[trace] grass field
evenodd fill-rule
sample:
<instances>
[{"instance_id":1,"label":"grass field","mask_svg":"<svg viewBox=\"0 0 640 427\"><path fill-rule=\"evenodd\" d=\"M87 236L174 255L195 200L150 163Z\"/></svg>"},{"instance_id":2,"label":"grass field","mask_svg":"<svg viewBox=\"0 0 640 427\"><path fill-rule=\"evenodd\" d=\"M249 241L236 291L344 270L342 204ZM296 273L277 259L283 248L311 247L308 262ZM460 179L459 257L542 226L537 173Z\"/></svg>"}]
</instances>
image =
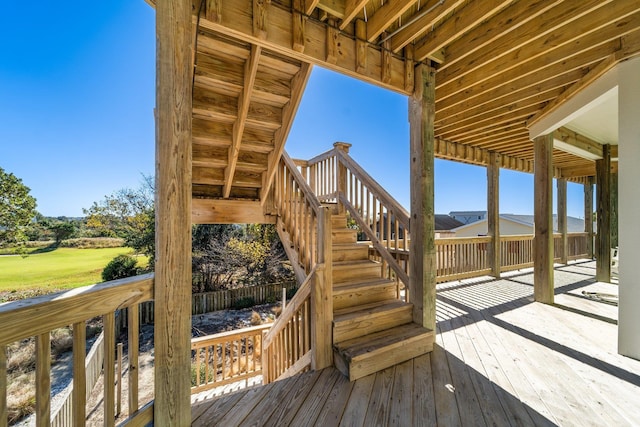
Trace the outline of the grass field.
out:
<instances>
[{"instance_id":1,"label":"grass field","mask_svg":"<svg viewBox=\"0 0 640 427\"><path fill-rule=\"evenodd\" d=\"M25 258L18 256L0 256L0 292L7 291L12 292L38 288L50 291L77 287L102 282L101 272L110 260L119 255L133 252L130 248L118 248L85 249L67 248L58 248L49 252L32 254ZM146 265L147 261L145 257L140 257L138 264Z\"/></svg>"}]
</instances>

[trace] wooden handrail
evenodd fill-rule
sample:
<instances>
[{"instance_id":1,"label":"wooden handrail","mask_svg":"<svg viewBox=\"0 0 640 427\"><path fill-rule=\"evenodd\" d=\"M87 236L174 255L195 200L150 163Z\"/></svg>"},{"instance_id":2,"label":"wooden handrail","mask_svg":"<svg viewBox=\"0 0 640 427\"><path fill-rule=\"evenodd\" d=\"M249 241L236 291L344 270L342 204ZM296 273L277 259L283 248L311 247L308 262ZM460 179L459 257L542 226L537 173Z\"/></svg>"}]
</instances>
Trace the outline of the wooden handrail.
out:
<instances>
[{"instance_id":1,"label":"wooden handrail","mask_svg":"<svg viewBox=\"0 0 640 427\"><path fill-rule=\"evenodd\" d=\"M114 425L115 419L114 407L115 401L114 396L115 380L114 361L115 341L114 312L120 309L136 307L141 303L153 299L154 277L153 273L79 288L63 292L7 303L0 305L0 356L6 354L6 345L25 338L36 337L36 425L46 425L51 420L50 395L51 366L50 361L50 332L69 325L73 325L73 368L74 382L79 386L72 389L73 418L82 424L86 416L87 390L81 385L86 382L85 331L87 320L99 316L103 316L104 334L104 402L105 425ZM6 394L7 374L4 360L0 360L0 397ZM130 417L137 408L137 380L130 376L130 402L135 400L136 404L130 410ZM129 358L130 368L137 374L137 353L129 342ZM137 322L129 322L129 336L138 335ZM6 400L0 404L0 414L5 413Z\"/></svg>"},{"instance_id":2,"label":"wooden handrail","mask_svg":"<svg viewBox=\"0 0 640 427\"><path fill-rule=\"evenodd\" d=\"M335 154L341 163L347 167L353 175L357 177L360 181L366 185L370 192L383 202L385 205L389 206L391 210L395 215L396 220L400 222L407 231L410 231L410 216L407 210L396 200L376 181L356 162L343 151L334 149Z\"/></svg>"},{"instance_id":3,"label":"wooden handrail","mask_svg":"<svg viewBox=\"0 0 640 427\"><path fill-rule=\"evenodd\" d=\"M289 302L276 321L272 326L265 336L263 343L265 348L271 345L275 336L281 332L286 326L288 321L293 317L293 315L309 297L311 292L311 282L313 281L316 269L314 268L303 283L299 288L293 298Z\"/></svg>"},{"instance_id":4,"label":"wooden handrail","mask_svg":"<svg viewBox=\"0 0 640 427\"><path fill-rule=\"evenodd\" d=\"M0 304L0 345L5 345L24 338L47 333L52 330L82 321L129 306L153 299L153 273L76 288L68 291L22 300Z\"/></svg>"},{"instance_id":5,"label":"wooden handrail","mask_svg":"<svg viewBox=\"0 0 640 427\"><path fill-rule=\"evenodd\" d=\"M318 214L318 209L320 208L321 204L315 196L313 191L307 182L303 178L299 173L292 173L291 175L296 182L300 188L303 195L310 205L316 215ZM292 172L295 171L297 172L297 167L293 161L286 152L283 152L282 157L285 164Z\"/></svg>"}]
</instances>

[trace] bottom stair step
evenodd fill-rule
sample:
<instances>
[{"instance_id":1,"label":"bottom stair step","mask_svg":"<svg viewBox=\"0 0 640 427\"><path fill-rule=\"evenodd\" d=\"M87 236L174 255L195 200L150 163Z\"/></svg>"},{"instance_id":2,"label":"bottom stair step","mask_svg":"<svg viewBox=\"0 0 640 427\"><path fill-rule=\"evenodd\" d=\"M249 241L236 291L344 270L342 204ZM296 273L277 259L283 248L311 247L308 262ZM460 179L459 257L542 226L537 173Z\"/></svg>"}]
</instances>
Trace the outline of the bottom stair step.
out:
<instances>
[{"instance_id":1,"label":"bottom stair step","mask_svg":"<svg viewBox=\"0 0 640 427\"><path fill-rule=\"evenodd\" d=\"M400 326L345 341L334 345L334 361L337 368L352 381L414 358L432 351L435 336L434 332L414 323L409 323Z\"/></svg>"}]
</instances>

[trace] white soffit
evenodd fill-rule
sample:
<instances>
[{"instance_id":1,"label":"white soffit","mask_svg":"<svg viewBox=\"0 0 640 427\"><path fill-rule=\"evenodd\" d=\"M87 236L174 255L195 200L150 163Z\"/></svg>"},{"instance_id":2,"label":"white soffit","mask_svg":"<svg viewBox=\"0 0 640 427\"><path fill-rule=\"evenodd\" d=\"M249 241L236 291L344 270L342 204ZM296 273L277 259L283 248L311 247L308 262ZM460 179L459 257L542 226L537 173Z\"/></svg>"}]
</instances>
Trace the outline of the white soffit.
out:
<instances>
[{"instance_id":1,"label":"white soffit","mask_svg":"<svg viewBox=\"0 0 640 427\"><path fill-rule=\"evenodd\" d=\"M554 138L553 147L564 152L568 153L573 154L580 157L591 160L597 160L603 158L595 154L586 150L584 150L562 141Z\"/></svg>"},{"instance_id":2,"label":"white soffit","mask_svg":"<svg viewBox=\"0 0 640 427\"><path fill-rule=\"evenodd\" d=\"M597 124L590 122L588 118L580 121L580 117L588 113L595 117L600 117L599 121L609 123L613 120L613 126L617 128L617 91L618 79L616 66L583 90L568 100L545 118L531 126L529 130L529 135L532 140L539 136L551 133L562 126L566 126L580 133L587 132L583 134L601 143L607 143L597 139L592 135L597 135ZM577 119L581 124L582 132L572 128L570 123ZM611 110L612 104L616 109Z\"/></svg>"},{"instance_id":3,"label":"white soffit","mask_svg":"<svg viewBox=\"0 0 640 427\"><path fill-rule=\"evenodd\" d=\"M586 111L581 115L566 123L565 127L598 143L616 145L618 144L618 88L615 87L598 99L600 104Z\"/></svg>"}]
</instances>

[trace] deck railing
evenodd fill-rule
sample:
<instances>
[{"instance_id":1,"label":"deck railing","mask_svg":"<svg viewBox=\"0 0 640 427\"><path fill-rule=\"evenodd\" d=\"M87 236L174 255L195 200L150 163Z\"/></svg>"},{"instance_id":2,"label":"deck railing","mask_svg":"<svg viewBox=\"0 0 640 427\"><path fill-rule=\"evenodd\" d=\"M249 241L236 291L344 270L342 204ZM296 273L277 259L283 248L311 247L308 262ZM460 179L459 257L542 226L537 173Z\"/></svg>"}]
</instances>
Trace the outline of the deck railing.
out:
<instances>
[{"instance_id":1,"label":"deck railing","mask_svg":"<svg viewBox=\"0 0 640 427\"><path fill-rule=\"evenodd\" d=\"M291 301L283 311L267 334L263 343L264 364L263 371L263 382L267 383L302 371L309 368L318 369L331 365L332 357L331 327L333 319L332 296L332 272L331 213L329 207L323 207L294 163L287 154L283 152L274 183L274 200L279 216L276 226L282 242L295 270L300 287Z\"/></svg>"},{"instance_id":2,"label":"deck railing","mask_svg":"<svg viewBox=\"0 0 640 427\"><path fill-rule=\"evenodd\" d=\"M263 375L262 366L262 359L263 335L271 328L272 324L266 324L191 339L192 361L192 376L193 384L190 392L194 394L217 387Z\"/></svg>"},{"instance_id":3,"label":"deck railing","mask_svg":"<svg viewBox=\"0 0 640 427\"><path fill-rule=\"evenodd\" d=\"M533 235L509 235L509 236L500 236L500 255L501 267L500 271L507 271L525 268L533 266Z\"/></svg>"},{"instance_id":4,"label":"deck railing","mask_svg":"<svg viewBox=\"0 0 640 427\"><path fill-rule=\"evenodd\" d=\"M471 238L447 238L435 240L436 252L436 274L437 282L442 282L480 276L488 274L491 272L488 255L488 246L491 241L491 237L475 237Z\"/></svg>"},{"instance_id":5,"label":"deck railing","mask_svg":"<svg viewBox=\"0 0 640 427\"><path fill-rule=\"evenodd\" d=\"M139 276L83 287L60 293L7 303L0 305L0 380L0 426L5 426L7 422L6 390L7 384L6 345L19 340L35 337L36 345L35 413L37 425L49 425L51 420L51 346L50 331L73 324L73 375L72 408L75 425L84 425L86 417L86 404L87 400L85 356L86 352L86 321L98 316L102 316L104 336L104 418L106 426L114 426L116 417L115 386L115 310L126 308L130 311L128 328L129 388L129 407L128 420L142 421L143 425L153 420L153 406L148 404L141 410L138 399L138 350L139 344L138 305L153 298L153 274Z\"/></svg>"},{"instance_id":6,"label":"deck railing","mask_svg":"<svg viewBox=\"0 0 640 427\"><path fill-rule=\"evenodd\" d=\"M401 205L356 162L348 154L348 144L336 143L335 148L310 160L307 165L310 185L321 200L338 202L338 209L347 213L348 217L354 220L362 234L367 238L374 250L371 257L380 261L384 277L398 281L398 299L401 286L408 290L409 280L409 265L408 260L410 233L409 214Z\"/></svg>"}]
</instances>

